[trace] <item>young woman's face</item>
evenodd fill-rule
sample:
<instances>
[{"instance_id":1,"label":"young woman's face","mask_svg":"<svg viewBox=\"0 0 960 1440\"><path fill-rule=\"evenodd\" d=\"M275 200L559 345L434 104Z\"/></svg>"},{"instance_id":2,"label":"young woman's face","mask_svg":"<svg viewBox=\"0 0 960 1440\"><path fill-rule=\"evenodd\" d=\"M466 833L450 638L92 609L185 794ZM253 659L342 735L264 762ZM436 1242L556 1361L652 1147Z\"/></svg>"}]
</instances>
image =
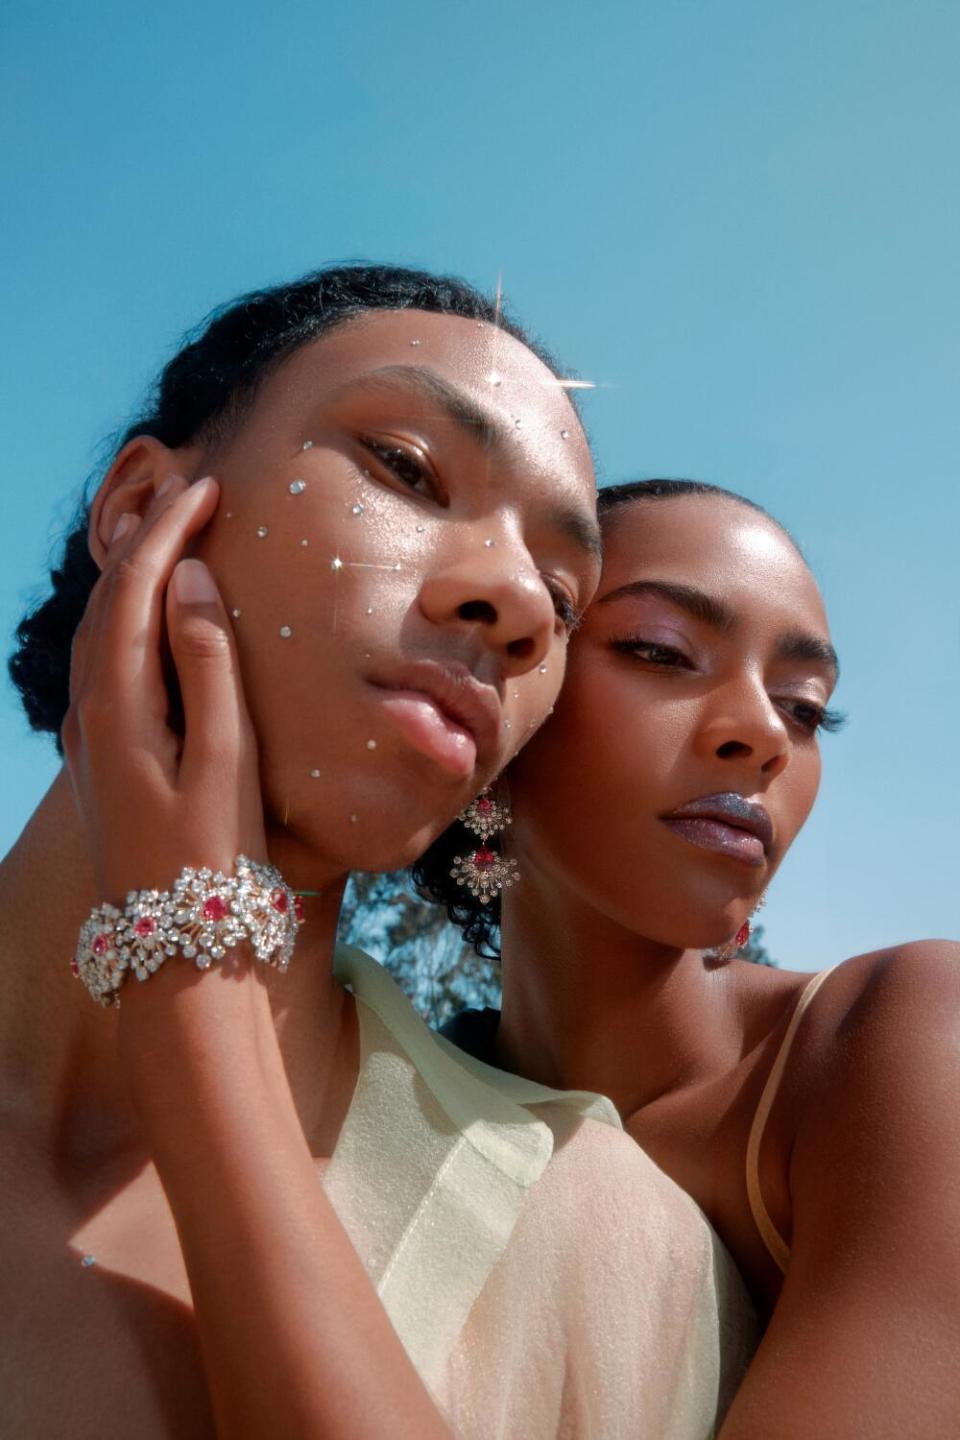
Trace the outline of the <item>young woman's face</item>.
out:
<instances>
[{"instance_id":1,"label":"young woman's face","mask_svg":"<svg viewBox=\"0 0 960 1440\"><path fill-rule=\"evenodd\" d=\"M200 461L222 484L221 504L197 551L211 565L234 621L246 691L260 743L264 794L270 820L345 866L390 867L409 861L518 750L551 708L562 680L570 622L595 591L599 568L593 470L584 435L561 385L527 348L487 324L418 312L369 313L296 351L263 385L248 416L228 441Z\"/></svg>"},{"instance_id":2,"label":"young woman's face","mask_svg":"<svg viewBox=\"0 0 960 1440\"><path fill-rule=\"evenodd\" d=\"M668 946L709 947L729 939L752 908L811 810L821 774L817 727L837 677L822 600L807 566L782 531L759 513L722 497L689 496L623 504L605 522L605 562L599 592L572 644L567 679L554 716L510 770L514 815L511 846L525 875L572 891L617 923Z\"/></svg>"}]
</instances>

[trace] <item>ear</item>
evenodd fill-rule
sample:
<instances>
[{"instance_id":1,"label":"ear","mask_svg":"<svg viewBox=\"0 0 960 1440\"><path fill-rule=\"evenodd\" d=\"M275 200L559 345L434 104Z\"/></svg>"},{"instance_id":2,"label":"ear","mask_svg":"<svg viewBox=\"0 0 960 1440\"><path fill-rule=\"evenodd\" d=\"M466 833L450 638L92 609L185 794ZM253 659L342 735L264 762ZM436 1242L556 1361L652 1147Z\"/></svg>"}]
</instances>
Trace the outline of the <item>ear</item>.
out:
<instances>
[{"instance_id":1,"label":"ear","mask_svg":"<svg viewBox=\"0 0 960 1440\"><path fill-rule=\"evenodd\" d=\"M143 517L160 486L169 474L190 475L195 457L192 452L171 449L152 436L142 435L129 440L115 458L92 503L88 539L89 550L97 565L102 568L107 548L121 515L129 513Z\"/></svg>"}]
</instances>

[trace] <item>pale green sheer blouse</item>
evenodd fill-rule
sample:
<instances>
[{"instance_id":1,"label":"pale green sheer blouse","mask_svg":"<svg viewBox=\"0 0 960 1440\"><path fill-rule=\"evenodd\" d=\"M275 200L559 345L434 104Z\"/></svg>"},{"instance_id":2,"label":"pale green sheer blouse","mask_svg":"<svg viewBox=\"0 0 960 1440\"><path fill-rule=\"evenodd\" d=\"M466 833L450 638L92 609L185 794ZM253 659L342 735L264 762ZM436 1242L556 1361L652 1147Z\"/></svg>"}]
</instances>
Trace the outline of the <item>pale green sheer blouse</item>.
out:
<instances>
[{"instance_id":1,"label":"pale green sheer blouse","mask_svg":"<svg viewBox=\"0 0 960 1440\"><path fill-rule=\"evenodd\" d=\"M624 1134L612 1104L592 1094L558 1092L503 1073L467 1056L427 1028L383 968L359 950L338 947L336 975L356 996L361 1048L358 1086L323 1182L408 1353L459 1437L471 1440L700 1440L711 1435L747 1362L754 1339L754 1320L744 1289L724 1249L696 1205Z\"/></svg>"}]
</instances>

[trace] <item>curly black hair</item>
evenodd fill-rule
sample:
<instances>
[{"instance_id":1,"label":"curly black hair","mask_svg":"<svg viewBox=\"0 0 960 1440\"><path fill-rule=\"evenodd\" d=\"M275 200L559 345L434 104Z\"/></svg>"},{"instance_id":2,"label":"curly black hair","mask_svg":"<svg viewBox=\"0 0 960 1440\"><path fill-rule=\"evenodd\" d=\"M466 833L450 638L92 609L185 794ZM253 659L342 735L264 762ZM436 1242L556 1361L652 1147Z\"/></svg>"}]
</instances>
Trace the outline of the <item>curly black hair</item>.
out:
<instances>
[{"instance_id":1,"label":"curly black hair","mask_svg":"<svg viewBox=\"0 0 960 1440\"><path fill-rule=\"evenodd\" d=\"M114 446L114 455L135 435L151 435L173 449L198 441L222 439L244 415L265 377L296 349L367 311L409 309L455 316L493 324L528 347L557 374L561 373L550 355L493 301L460 279L399 266L358 264L325 268L292 282L253 292L216 309L190 334L159 376L140 415L128 425ZM50 574L51 592L20 621L9 669L33 730L52 733L60 750L60 732L69 702L69 669L72 640L99 572L87 546L91 498L85 493L64 539L60 557Z\"/></svg>"},{"instance_id":2,"label":"curly black hair","mask_svg":"<svg viewBox=\"0 0 960 1440\"><path fill-rule=\"evenodd\" d=\"M458 820L441 834L410 869L414 885L421 897L445 908L451 922L461 929L465 941L483 958L498 958L500 954L499 936L501 912L499 895L483 904L457 883L451 874L455 858L475 849L475 840ZM780 528L792 545L800 551L796 541L762 506L737 493L710 483L684 479L663 479L653 478L606 486L598 492L598 512L605 529L610 514L625 504L684 496L723 496L764 515Z\"/></svg>"}]
</instances>

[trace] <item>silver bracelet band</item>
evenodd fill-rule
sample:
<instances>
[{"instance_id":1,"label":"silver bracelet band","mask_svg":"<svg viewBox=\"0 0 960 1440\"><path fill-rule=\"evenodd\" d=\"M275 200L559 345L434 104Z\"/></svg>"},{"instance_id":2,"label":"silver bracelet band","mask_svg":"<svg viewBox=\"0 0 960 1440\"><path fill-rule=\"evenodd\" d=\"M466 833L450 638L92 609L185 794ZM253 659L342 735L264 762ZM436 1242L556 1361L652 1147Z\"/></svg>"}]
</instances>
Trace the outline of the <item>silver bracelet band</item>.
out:
<instances>
[{"instance_id":1,"label":"silver bracelet band","mask_svg":"<svg viewBox=\"0 0 960 1440\"><path fill-rule=\"evenodd\" d=\"M205 869L184 868L171 891L148 890L129 892L123 911L108 902L95 907L80 931L77 949L71 968L97 1002L106 1007L119 1004L119 990L130 975L144 981L168 959L180 954L202 970L223 959L229 949L248 941L258 962L286 971L292 956L296 934L303 921L301 902L273 866L256 863L241 855L237 859L235 877Z\"/></svg>"}]
</instances>

